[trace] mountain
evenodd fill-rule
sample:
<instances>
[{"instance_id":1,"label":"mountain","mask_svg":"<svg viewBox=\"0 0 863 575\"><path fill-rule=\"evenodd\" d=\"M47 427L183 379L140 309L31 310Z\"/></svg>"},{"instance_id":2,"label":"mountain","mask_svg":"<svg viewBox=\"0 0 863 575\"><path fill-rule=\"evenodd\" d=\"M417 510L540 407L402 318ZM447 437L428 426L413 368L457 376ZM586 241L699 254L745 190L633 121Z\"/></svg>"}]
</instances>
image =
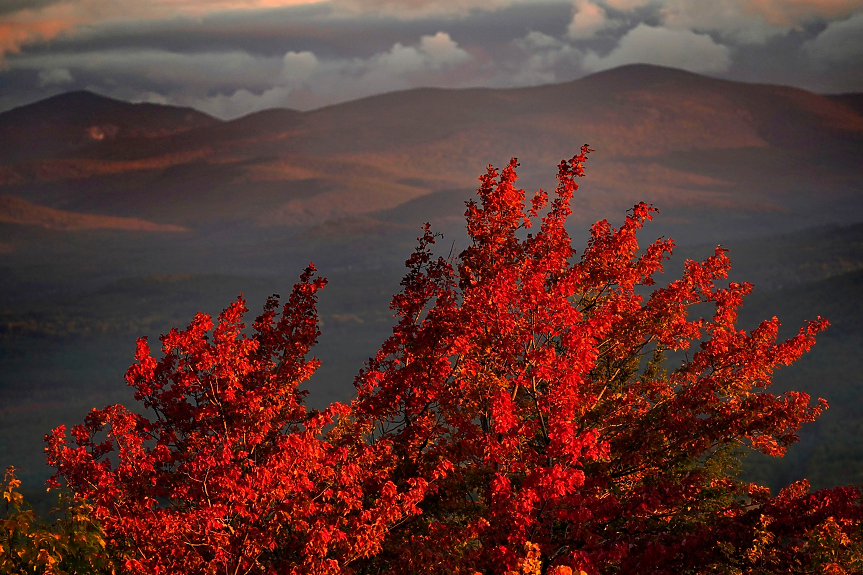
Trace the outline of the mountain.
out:
<instances>
[{"instance_id":1,"label":"mountain","mask_svg":"<svg viewBox=\"0 0 863 575\"><path fill-rule=\"evenodd\" d=\"M133 104L85 91L76 91L62 94L34 103L16 108L0 114L0 140L5 144L0 150L0 159L4 164L32 159L58 158L84 153L92 144L129 138L150 139L174 135L194 128L219 124L218 120L198 111L188 108L147 103Z\"/></svg>"},{"instance_id":2,"label":"mountain","mask_svg":"<svg viewBox=\"0 0 863 575\"><path fill-rule=\"evenodd\" d=\"M504 165L513 155L520 159L522 182L527 188L554 187L554 167L587 141L594 149L574 217L583 225L618 213L640 200L656 203L676 223L664 230L688 241L744 234L761 235L839 221L850 224L861 206L863 175L858 165L863 152L863 117L847 96L828 97L788 87L724 81L663 67L633 64L566 83L518 89L417 89L385 94L310 111L268 110L225 123L169 107L148 106L151 126L173 126L176 132L156 137L105 138L77 148L69 145L30 145L26 162L5 158L0 167L0 192L52 207L112 216L135 217L198 229L229 223L255 226L300 228L384 212L439 192L462 190L469 194L487 164ZM0 126L15 124L32 143L53 138L51 129L24 130L35 111L49 119L64 103L63 96L0 114ZM65 96L70 100L96 98L79 93ZM461 212L460 202L449 210L453 216ZM91 125L91 114L75 130ZM177 119L184 113L192 114L185 124Z\"/></svg>"},{"instance_id":3,"label":"mountain","mask_svg":"<svg viewBox=\"0 0 863 575\"><path fill-rule=\"evenodd\" d=\"M584 240L589 224L605 218L614 224L638 200L653 203L662 212L644 233L673 238L681 245L729 243L820 226L855 224L863 218L863 118L853 105L853 95L825 96L789 87L725 81L664 67L634 64L570 82L518 89L416 89L379 95L305 112L274 108L224 122L186 108L122 102L84 92L68 93L0 114L0 139L17 144L0 146L0 196L25 202L31 215L63 212L65 221L148 221L148 226L46 226L44 218L0 221L0 303L90 290L122 278L169 273L290 276L313 260L326 271L397 266L412 248L420 224L429 220L456 250L463 245L463 202L473 196L479 176L489 164L501 166L518 156L520 186L553 190L556 165L587 141L594 149L574 201L570 232ZM106 125L119 127L101 140L87 136L89 127ZM187 233L164 233L182 227Z\"/></svg>"}]
</instances>

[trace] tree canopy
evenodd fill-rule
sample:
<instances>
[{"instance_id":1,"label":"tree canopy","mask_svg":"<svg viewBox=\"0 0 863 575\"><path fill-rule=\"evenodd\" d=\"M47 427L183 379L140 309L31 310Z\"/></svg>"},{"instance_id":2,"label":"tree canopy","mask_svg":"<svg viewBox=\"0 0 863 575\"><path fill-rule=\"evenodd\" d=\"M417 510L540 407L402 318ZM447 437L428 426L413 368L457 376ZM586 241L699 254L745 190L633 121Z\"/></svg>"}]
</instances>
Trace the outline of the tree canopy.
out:
<instances>
[{"instance_id":1,"label":"tree canopy","mask_svg":"<svg viewBox=\"0 0 863 575\"><path fill-rule=\"evenodd\" d=\"M116 405L91 411L82 425L54 430L47 438L49 462L57 469L52 484L67 486L91 507L118 570L135 573L504 573L508 574L703 573L853 573L863 569L860 489L848 487L810 493L804 481L778 493L737 478L740 454L749 449L780 457L803 424L813 421L828 404L800 392L770 393L773 373L808 351L828 322L816 317L787 341L777 341L779 321L771 317L749 333L736 328L737 311L753 286L726 281L731 260L721 246L704 262L687 261L681 277L659 288L654 283L675 243L662 238L641 249L636 236L658 211L643 203L632 208L619 228L597 221L584 250L576 252L565 226L589 150L559 164L555 193L538 192L529 199L516 185L516 160L500 171L489 167L465 213L470 244L459 256L435 257L436 236L426 224L392 307L397 321L392 334L355 378L356 398L320 411L307 409L301 387L319 363L308 355L319 335L315 295L325 284L310 265L283 306L273 295L247 334L241 297L216 319L199 313L186 330L174 330L161 338L161 357L156 359L143 338L126 377L150 418Z\"/></svg>"}]
</instances>

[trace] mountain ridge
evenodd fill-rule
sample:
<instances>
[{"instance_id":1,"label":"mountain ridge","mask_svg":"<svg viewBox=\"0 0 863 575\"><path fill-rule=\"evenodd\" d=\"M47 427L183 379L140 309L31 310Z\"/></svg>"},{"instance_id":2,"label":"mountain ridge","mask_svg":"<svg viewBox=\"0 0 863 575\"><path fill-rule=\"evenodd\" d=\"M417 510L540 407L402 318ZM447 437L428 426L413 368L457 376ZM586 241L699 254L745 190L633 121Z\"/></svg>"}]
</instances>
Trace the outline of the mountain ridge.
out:
<instances>
[{"instance_id":1,"label":"mountain ridge","mask_svg":"<svg viewBox=\"0 0 863 575\"><path fill-rule=\"evenodd\" d=\"M7 145L0 150L0 161L6 163L41 158L63 156L76 153L95 143L130 138L161 138L202 126L222 121L192 108L148 103L132 103L83 90L60 94L0 113L0 137Z\"/></svg>"},{"instance_id":2,"label":"mountain ridge","mask_svg":"<svg viewBox=\"0 0 863 575\"><path fill-rule=\"evenodd\" d=\"M422 88L386 93L303 112L276 107L226 122L201 117L174 133L148 138L103 136L75 149L31 146L36 151L23 160L0 157L0 192L48 207L201 228L218 221L244 222L257 226L315 227L330 221L358 221L440 191L476 188L476 178L490 164L505 165L511 156L520 158L521 186L553 188L553 167L587 143L596 149L588 166L590 195L582 198L576 218L585 223L616 213L642 200L676 210L697 229L710 209L737 218L789 212L788 226L798 228L845 218L859 205L863 178L855 163L863 153L863 117L845 101L791 87L730 81L658 66L630 65L558 84L518 88ZM160 125L169 125L187 109L125 103L165 115ZM368 220L362 220L361 228L376 234ZM0 129L10 116L0 113ZM45 136L36 129L30 140ZM34 105L48 106L60 97ZM68 98L99 99L79 94ZM821 219L804 221L814 213Z\"/></svg>"}]
</instances>

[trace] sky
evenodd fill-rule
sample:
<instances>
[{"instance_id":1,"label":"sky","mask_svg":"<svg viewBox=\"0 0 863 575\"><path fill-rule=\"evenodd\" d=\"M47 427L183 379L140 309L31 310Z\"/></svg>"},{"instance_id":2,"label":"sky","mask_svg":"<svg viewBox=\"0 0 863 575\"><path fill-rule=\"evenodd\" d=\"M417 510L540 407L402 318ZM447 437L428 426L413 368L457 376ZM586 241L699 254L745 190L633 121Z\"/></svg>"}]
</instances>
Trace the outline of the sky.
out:
<instances>
[{"instance_id":1,"label":"sky","mask_svg":"<svg viewBox=\"0 0 863 575\"><path fill-rule=\"evenodd\" d=\"M821 93L863 92L863 0L144 0L0 0L0 112L65 91L85 89L125 100L191 106L226 120L266 108L285 107L306 110L384 92L419 87L515 87L569 81L595 72L631 63L653 63L727 79L791 85Z\"/></svg>"}]
</instances>

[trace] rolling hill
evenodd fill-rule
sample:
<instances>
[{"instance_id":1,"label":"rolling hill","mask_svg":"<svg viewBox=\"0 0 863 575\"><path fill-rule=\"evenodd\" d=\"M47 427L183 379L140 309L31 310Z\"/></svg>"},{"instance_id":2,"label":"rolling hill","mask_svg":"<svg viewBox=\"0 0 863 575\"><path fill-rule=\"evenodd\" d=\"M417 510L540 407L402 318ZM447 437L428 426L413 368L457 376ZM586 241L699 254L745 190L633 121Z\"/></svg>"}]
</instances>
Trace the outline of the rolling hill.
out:
<instances>
[{"instance_id":1,"label":"rolling hill","mask_svg":"<svg viewBox=\"0 0 863 575\"><path fill-rule=\"evenodd\" d=\"M81 214L34 205L20 198L9 196L0 196L0 223L9 223L30 226L39 226L52 229L61 230L111 229L137 231L167 232L177 232L186 231L183 227L167 224L158 224L135 218L116 217Z\"/></svg>"}]
</instances>

